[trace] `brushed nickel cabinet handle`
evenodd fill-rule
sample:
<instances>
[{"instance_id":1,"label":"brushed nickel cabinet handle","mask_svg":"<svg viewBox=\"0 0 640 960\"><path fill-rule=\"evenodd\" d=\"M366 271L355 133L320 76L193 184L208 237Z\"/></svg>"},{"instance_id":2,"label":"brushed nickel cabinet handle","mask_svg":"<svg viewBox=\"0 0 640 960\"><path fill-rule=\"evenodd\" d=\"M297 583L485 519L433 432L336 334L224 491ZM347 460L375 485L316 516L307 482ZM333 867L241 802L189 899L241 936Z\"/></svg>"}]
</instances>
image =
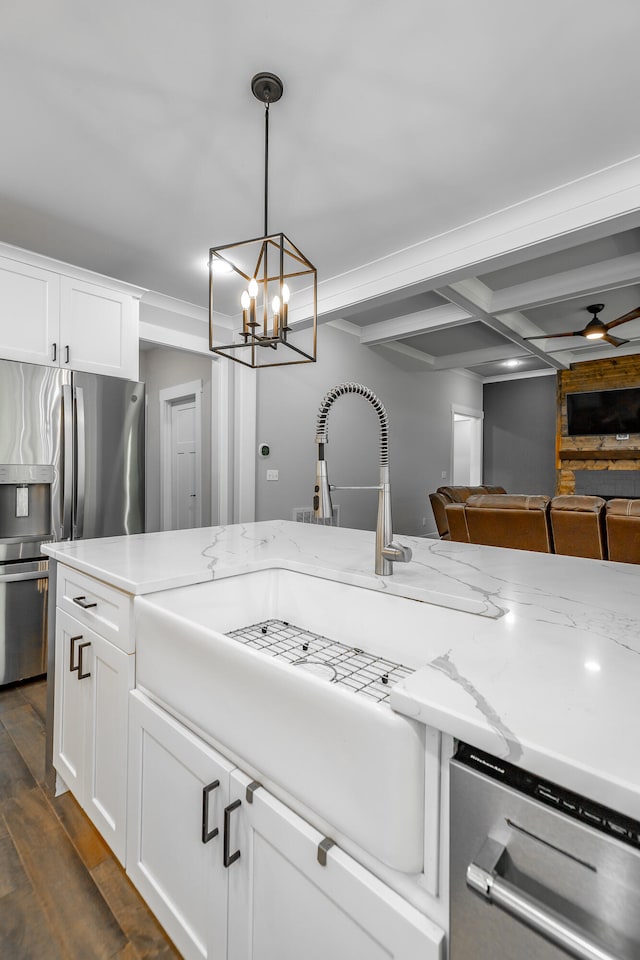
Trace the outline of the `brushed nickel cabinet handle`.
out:
<instances>
[{"instance_id":1,"label":"brushed nickel cabinet handle","mask_svg":"<svg viewBox=\"0 0 640 960\"><path fill-rule=\"evenodd\" d=\"M78 645L78 680L89 678L91 675L90 671L83 673L82 659L83 649L91 645L92 642L88 641Z\"/></svg>"},{"instance_id":2,"label":"brushed nickel cabinet handle","mask_svg":"<svg viewBox=\"0 0 640 960\"><path fill-rule=\"evenodd\" d=\"M240 850L236 850L233 854L229 854L230 826L230 821L231 813L236 809L241 806L241 800L237 799L224 809L224 826L223 849L223 859L224 867L227 868L239 859L241 855Z\"/></svg>"},{"instance_id":3,"label":"brushed nickel cabinet handle","mask_svg":"<svg viewBox=\"0 0 640 960\"><path fill-rule=\"evenodd\" d=\"M70 644L69 651L70 649L69 670L71 672L79 672L79 664L74 665L75 651L75 645L77 641L83 639L82 635L78 635L70 637Z\"/></svg>"},{"instance_id":4,"label":"brushed nickel cabinet handle","mask_svg":"<svg viewBox=\"0 0 640 960\"><path fill-rule=\"evenodd\" d=\"M201 835L203 844L205 844L218 835L219 829L216 827L211 830L208 829L209 825L209 798L212 791L220 786L220 781L217 779L203 788L202 793L202 831Z\"/></svg>"},{"instance_id":5,"label":"brushed nickel cabinet handle","mask_svg":"<svg viewBox=\"0 0 640 960\"><path fill-rule=\"evenodd\" d=\"M88 601L86 596L72 597L72 601L83 609L89 609L97 606L97 601Z\"/></svg>"}]
</instances>

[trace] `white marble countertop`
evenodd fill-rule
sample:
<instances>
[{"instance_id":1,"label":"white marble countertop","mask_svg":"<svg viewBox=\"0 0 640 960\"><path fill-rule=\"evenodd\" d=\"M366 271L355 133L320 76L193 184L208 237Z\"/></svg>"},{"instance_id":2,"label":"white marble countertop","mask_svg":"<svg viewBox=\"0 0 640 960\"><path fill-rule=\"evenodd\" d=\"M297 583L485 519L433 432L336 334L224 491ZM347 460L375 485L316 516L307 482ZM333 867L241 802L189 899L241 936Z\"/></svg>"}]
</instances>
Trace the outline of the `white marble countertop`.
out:
<instances>
[{"instance_id":1,"label":"white marble countertop","mask_svg":"<svg viewBox=\"0 0 640 960\"><path fill-rule=\"evenodd\" d=\"M395 564L394 576L380 579L373 574L374 533L277 521L48 545L45 549L53 558L135 595L278 566L467 612L458 629L425 637L425 666L391 691L393 708L557 783L640 820L640 766L635 739L640 726L640 566L446 542L398 537L412 547L415 558L408 564Z\"/></svg>"}]
</instances>

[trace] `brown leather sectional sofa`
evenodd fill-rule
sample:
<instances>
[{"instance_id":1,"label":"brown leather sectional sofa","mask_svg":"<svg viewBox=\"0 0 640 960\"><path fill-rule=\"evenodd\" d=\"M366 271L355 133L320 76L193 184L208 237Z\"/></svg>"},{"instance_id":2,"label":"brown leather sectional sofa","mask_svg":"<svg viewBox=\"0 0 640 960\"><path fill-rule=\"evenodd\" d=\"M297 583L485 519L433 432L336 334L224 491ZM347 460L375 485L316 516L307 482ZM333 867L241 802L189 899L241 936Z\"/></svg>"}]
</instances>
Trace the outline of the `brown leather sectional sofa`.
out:
<instances>
[{"instance_id":1,"label":"brown leather sectional sofa","mask_svg":"<svg viewBox=\"0 0 640 960\"><path fill-rule=\"evenodd\" d=\"M445 509L447 504L454 503L464 503L471 496L485 494L506 494L504 487L480 485L478 486L440 486L436 492L429 495L439 536L443 539L460 539L450 535L449 522Z\"/></svg>"},{"instance_id":2,"label":"brown leather sectional sofa","mask_svg":"<svg viewBox=\"0 0 640 960\"><path fill-rule=\"evenodd\" d=\"M615 499L605 502L602 498L590 496L560 496L556 497L505 494L501 495L471 495L464 502L447 504L445 510L452 540L488 545L583 557L640 563L640 500Z\"/></svg>"}]
</instances>

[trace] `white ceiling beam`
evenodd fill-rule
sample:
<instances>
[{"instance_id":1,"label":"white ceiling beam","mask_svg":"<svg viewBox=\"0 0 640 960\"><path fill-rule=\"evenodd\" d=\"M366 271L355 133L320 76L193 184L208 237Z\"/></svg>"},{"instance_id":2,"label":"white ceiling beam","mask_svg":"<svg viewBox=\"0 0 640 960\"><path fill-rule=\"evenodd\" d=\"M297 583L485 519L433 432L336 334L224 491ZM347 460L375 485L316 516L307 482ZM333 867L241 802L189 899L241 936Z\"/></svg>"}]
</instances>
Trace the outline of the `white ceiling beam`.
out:
<instances>
[{"instance_id":1,"label":"white ceiling beam","mask_svg":"<svg viewBox=\"0 0 640 960\"><path fill-rule=\"evenodd\" d=\"M497 291L493 295L489 312L496 315L515 310L525 310L572 298L640 283L640 253L636 253L541 278Z\"/></svg>"},{"instance_id":2,"label":"white ceiling beam","mask_svg":"<svg viewBox=\"0 0 640 960\"><path fill-rule=\"evenodd\" d=\"M339 316L350 306L400 290L408 295L438 288L471 273L477 274L560 250L610 234L617 230L630 229L640 224L640 155L566 184L502 210L330 278L318 283L318 312L329 320ZM308 291L297 306L290 306L290 316L309 317L312 306L312 294Z\"/></svg>"},{"instance_id":3,"label":"white ceiling beam","mask_svg":"<svg viewBox=\"0 0 640 960\"><path fill-rule=\"evenodd\" d=\"M465 281L437 289L438 293L462 308L476 314L486 325L523 349L527 352L536 356L558 369L564 368L569 365L559 358L547 354L534 343L524 340L522 336L501 320L495 317L479 305L477 301L482 301L487 295L486 291L491 292L489 286L474 278L472 283ZM522 318L522 322L526 323L526 318Z\"/></svg>"},{"instance_id":4,"label":"white ceiling beam","mask_svg":"<svg viewBox=\"0 0 640 960\"><path fill-rule=\"evenodd\" d=\"M426 366L434 370L435 358L431 355L412 347L408 346L400 341L392 341L379 344L382 349L391 351L402 355L412 360L417 361L419 365Z\"/></svg>"},{"instance_id":5,"label":"white ceiling beam","mask_svg":"<svg viewBox=\"0 0 640 960\"><path fill-rule=\"evenodd\" d=\"M535 378L544 376L557 375L554 369L548 368L543 370L527 371L500 374L495 376L487 377L483 378L483 383L491 383L504 381Z\"/></svg>"},{"instance_id":6,"label":"white ceiling beam","mask_svg":"<svg viewBox=\"0 0 640 960\"><path fill-rule=\"evenodd\" d=\"M361 344L370 346L404 339L424 333L445 329L455 326L468 323L474 319L473 315L467 310L450 303L433 308L361 327Z\"/></svg>"},{"instance_id":7,"label":"white ceiling beam","mask_svg":"<svg viewBox=\"0 0 640 960\"><path fill-rule=\"evenodd\" d=\"M202 355L214 360L219 358L209 350L209 340L207 334L198 335L191 333L187 333L161 325L145 321L139 321L139 339L156 346L170 347L179 350Z\"/></svg>"},{"instance_id":8,"label":"white ceiling beam","mask_svg":"<svg viewBox=\"0 0 640 960\"><path fill-rule=\"evenodd\" d=\"M444 356L435 359L433 369L438 370L451 369L457 367L465 367L476 366L481 364L516 358L522 358L529 355L515 344L484 348Z\"/></svg>"}]
</instances>

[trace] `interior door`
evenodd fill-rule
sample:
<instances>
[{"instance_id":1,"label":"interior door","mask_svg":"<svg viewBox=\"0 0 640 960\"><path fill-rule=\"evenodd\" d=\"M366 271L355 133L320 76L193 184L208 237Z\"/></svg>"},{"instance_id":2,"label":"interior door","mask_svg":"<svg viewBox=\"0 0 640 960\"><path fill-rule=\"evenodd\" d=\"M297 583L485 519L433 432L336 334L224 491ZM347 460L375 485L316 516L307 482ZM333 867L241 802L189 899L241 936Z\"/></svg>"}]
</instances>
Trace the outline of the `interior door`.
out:
<instances>
[{"instance_id":1,"label":"interior door","mask_svg":"<svg viewBox=\"0 0 640 960\"><path fill-rule=\"evenodd\" d=\"M75 439L74 538L83 539L139 533L144 531L145 385L141 383L90 374L74 373Z\"/></svg>"},{"instance_id":2,"label":"interior door","mask_svg":"<svg viewBox=\"0 0 640 960\"><path fill-rule=\"evenodd\" d=\"M194 400L172 404L171 410L171 463L172 485L172 529L194 528L198 525L198 498L196 468L197 461L196 408Z\"/></svg>"}]
</instances>

